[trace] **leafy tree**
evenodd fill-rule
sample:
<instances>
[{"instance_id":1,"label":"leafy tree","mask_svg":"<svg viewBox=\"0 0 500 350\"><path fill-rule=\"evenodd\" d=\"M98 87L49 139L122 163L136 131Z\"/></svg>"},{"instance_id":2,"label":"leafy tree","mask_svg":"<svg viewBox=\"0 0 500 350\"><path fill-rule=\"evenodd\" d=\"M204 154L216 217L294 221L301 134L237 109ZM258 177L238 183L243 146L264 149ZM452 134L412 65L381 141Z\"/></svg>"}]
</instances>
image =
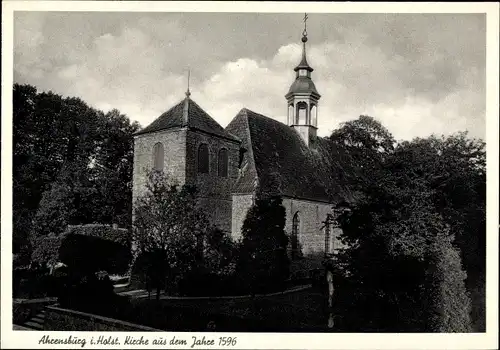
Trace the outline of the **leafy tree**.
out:
<instances>
[{"instance_id":1,"label":"leafy tree","mask_svg":"<svg viewBox=\"0 0 500 350\"><path fill-rule=\"evenodd\" d=\"M461 267L460 256L451 244L452 236L449 232L449 226L439 213L435 212L432 201L432 192L417 178L412 179L405 171L412 169L397 170L394 166L384 179L377 178L378 185L373 187L363 201L357 204L349 215L343 222L343 238L349 246L339 257L347 271L355 310L343 310L350 316L358 316L348 322L350 327L361 327L365 331L456 331L464 331L470 328L469 309L469 301L465 288L464 280L466 275ZM449 318L456 319L456 324L445 322Z\"/></svg>"},{"instance_id":2,"label":"leafy tree","mask_svg":"<svg viewBox=\"0 0 500 350\"><path fill-rule=\"evenodd\" d=\"M330 153L336 159L332 159L332 164L341 163L341 168L345 170L341 172L332 169L337 175L336 181L347 185L352 192L362 192L363 187L371 182L374 172L381 171L382 161L393 152L396 145L396 142L392 135L380 122L371 117L362 115L357 119L343 123L340 128L334 130L329 138L331 150Z\"/></svg>"},{"instance_id":3,"label":"leafy tree","mask_svg":"<svg viewBox=\"0 0 500 350\"><path fill-rule=\"evenodd\" d=\"M132 195L133 151L133 141L132 134L136 132L139 128L139 124L135 122L131 124L128 118L117 110L114 109L103 116L104 122L101 133L101 137L95 157L92 159L94 186L98 189L98 193L95 199L99 205L97 206L98 210L93 213L95 221L105 223L117 223L124 227L129 227L131 223L132 203L130 199Z\"/></svg>"},{"instance_id":4,"label":"leafy tree","mask_svg":"<svg viewBox=\"0 0 500 350\"><path fill-rule=\"evenodd\" d=\"M459 251L452 243L461 234L450 216L448 201L457 195L456 180L462 178L463 169L471 169L463 184L470 183L472 174L481 172L480 142L470 142L462 135L439 139L435 137L397 144L385 141L385 148L375 141L382 135L385 140L393 140L387 133L374 132L359 122L343 128L332 136L333 147L342 149L349 170L355 172L345 181L355 186L358 192L353 210L341 218L343 231L342 238L349 247L338 256L337 265L346 268L343 272L346 278L340 286L337 311L343 314L343 327L351 330L378 331L449 331L461 332L470 330L470 301L464 283L466 275L462 268ZM476 178L475 183L480 184L481 180ZM448 191L445 184L450 185Z\"/></svg>"},{"instance_id":5,"label":"leafy tree","mask_svg":"<svg viewBox=\"0 0 500 350\"><path fill-rule=\"evenodd\" d=\"M283 288L283 283L289 276L289 261L287 253L288 238L284 229L286 214L285 209L282 205L282 201L280 197L263 197L257 199L255 203L249 210L243 224L242 231L243 238L241 246L239 265L239 271L244 277L251 292L254 293L260 289L265 288Z\"/></svg>"},{"instance_id":6,"label":"leafy tree","mask_svg":"<svg viewBox=\"0 0 500 350\"><path fill-rule=\"evenodd\" d=\"M174 183L161 172L154 171L148 174L147 190L145 194L137 200L134 210L133 240L136 246L139 261L144 265L140 270L147 274L147 277L157 290L157 299L159 299L160 290L164 285L167 278L173 282L198 266L202 265L204 241L208 232L212 229L205 215L197 206L196 191L194 187L187 185L180 187Z\"/></svg>"},{"instance_id":7,"label":"leafy tree","mask_svg":"<svg viewBox=\"0 0 500 350\"><path fill-rule=\"evenodd\" d=\"M73 192L69 184L55 182L50 190L45 192L40 203L40 206L34 219L36 231L36 234L33 235L33 239L36 240L41 236L52 234L58 235L64 231L72 218L75 214L74 199Z\"/></svg>"},{"instance_id":8,"label":"leafy tree","mask_svg":"<svg viewBox=\"0 0 500 350\"><path fill-rule=\"evenodd\" d=\"M466 286L472 300L472 315L475 331L485 331L485 297L484 288L485 284L486 248L486 178L484 141L470 138L464 132L445 137L432 136L425 139L418 138L410 142L403 142L398 148L399 168L412 169L414 176L419 178L432 192L432 200L433 210L440 214L449 227L450 232L455 238L453 245L458 248L464 269L467 273Z\"/></svg>"},{"instance_id":9,"label":"leafy tree","mask_svg":"<svg viewBox=\"0 0 500 350\"><path fill-rule=\"evenodd\" d=\"M24 252L30 249L28 237L32 229L36 235L53 231L57 222L86 223L99 222L108 223L117 222L124 226L129 225L131 221L131 188L133 153L133 140L132 135L140 126L136 123L131 123L127 117L115 110L106 114L90 107L80 99L71 97L64 98L51 92L38 92L34 86L14 84L13 91L13 200L14 224L13 231L14 253ZM53 220L53 224L46 222L52 229L39 232L38 224L43 217ZM69 210L56 207L62 199L68 206ZM66 227L55 228L58 232Z\"/></svg>"}]
</instances>

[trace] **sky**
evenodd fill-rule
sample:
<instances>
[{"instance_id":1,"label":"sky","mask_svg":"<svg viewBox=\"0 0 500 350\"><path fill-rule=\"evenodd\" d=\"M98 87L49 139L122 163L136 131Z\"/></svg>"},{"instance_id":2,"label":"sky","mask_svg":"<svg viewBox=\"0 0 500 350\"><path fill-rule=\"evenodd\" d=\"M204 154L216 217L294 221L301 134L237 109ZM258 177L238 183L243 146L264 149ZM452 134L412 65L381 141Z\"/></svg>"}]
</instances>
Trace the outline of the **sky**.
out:
<instances>
[{"instance_id":1,"label":"sky","mask_svg":"<svg viewBox=\"0 0 500 350\"><path fill-rule=\"evenodd\" d=\"M98 12L14 12L14 82L34 85L41 91L52 91L64 96L79 97L92 106L105 111L115 108L145 127L165 111L183 99L187 86L187 70L191 71L190 86L191 98L224 127L244 107L286 123L286 101L284 96L295 78L294 67L300 62L303 13L168 13ZM378 120L399 140L468 131L471 137L485 138L485 114L486 18L484 14L335 14L310 13L307 25L308 38L307 47L308 62L314 69L312 77L321 96L318 108L318 135L327 136L344 122L366 114Z\"/></svg>"}]
</instances>

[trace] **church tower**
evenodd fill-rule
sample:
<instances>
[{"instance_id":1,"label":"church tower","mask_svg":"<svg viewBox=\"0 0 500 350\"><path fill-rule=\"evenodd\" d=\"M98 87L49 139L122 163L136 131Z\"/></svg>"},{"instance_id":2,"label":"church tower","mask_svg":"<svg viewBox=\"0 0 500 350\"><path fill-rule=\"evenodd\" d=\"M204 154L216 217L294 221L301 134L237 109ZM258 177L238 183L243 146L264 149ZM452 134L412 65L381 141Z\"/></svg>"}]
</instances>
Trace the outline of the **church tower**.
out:
<instances>
[{"instance_id":1,"label":"church tower","mask_svg":"<svg viewBox=\"0 0 500 350\"><path fill-rule=\"evenodd\" d=\"M293 69L296 73L296 78L285 97L287 99L288 111L288 125L295 129L300 135L308 147L311 139L317 136L318 102L321 96L318 92L311 78L311 73L313 72L313 68L309 66L306 56L307 28L306 29L307 14L304 15L304 29L302 39L303 46L302 53L302 58L298 66Z\"/></svg>"}]
</instances>

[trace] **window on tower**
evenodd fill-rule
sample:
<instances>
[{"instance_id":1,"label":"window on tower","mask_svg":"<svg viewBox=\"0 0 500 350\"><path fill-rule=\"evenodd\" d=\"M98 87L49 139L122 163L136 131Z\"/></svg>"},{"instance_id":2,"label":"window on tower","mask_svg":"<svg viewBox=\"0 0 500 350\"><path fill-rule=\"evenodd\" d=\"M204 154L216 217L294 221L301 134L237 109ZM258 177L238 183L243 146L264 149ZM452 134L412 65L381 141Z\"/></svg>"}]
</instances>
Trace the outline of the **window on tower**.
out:
<instances>
[{"instance_id":1,"label":"window on tower","mask_svg":"<svg viewBox=\"0 0 500 350\"><path fill-rule=\"evenodd\" d=\"M226 149L222 149L219 151L218 158L218 176L221 177L227 177L228 175L228 153Z\"/></svg>"},{"instance_id":2,"label":"window on tower","mask_svg":"<svg viewBox=\"0 0 500 350\"><path fill-rule=\"evenodd\" d=\"M297 102L297 119L296 124L302 125L307 124L307 103L303 102L299 102L298 104Z\"/></svg>"},{"instance_id":3,"label":"window on tower","mask_svg":"<svg viewBox=\"0 0 500 350\"><path fill-rule=\"evenodd\" d=\"M313 126L317 126L317 109L316 105L312 105L311 110L311 123Z\"/></svg>"},{"instance_id":4,"label":"window on tower","mask_svg":"<svg viewBox=\"0 0 500 350\"><path fill-rule=\"evenodd\" d=\"M288 121L289 125L290 125L294 124L293 115L294 108L293 104L290 104L288 107Z\"/></svg>"},{"instance_id":5,"label":"window on tower","mask_svg":"<svg viewBox=\"0 0 500 350\"><path fill-rule=\"evenodd\" d=\"M199 146L198 153L198 172L201 173L208 173L209 171L209 152L208 147L206 144L202 144Z\"/></svg>"},{"instance_id":6,"label":"window on tower","mask_svg":"<svg viewBox=\"0 0 500 350\"><path fill-rule=\"evenodd\" d=\"M164 148L162 143L158 142L153 147L153 169L157 171L163 171L164 165Z\"/></svg>"}]
</instances>

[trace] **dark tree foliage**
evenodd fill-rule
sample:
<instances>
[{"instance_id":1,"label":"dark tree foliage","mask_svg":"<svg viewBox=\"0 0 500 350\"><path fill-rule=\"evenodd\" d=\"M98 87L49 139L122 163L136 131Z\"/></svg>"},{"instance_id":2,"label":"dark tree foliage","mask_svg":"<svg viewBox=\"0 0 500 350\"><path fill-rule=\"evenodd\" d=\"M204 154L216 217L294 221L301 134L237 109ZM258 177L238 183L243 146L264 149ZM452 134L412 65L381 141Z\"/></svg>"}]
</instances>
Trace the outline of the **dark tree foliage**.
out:
<instances>
[{"instance_id":1,"label":"dark tree foliage","mask_svg":"<svg viewBox=\"0 0 500 350\"><path fill-rule=\"evenodd\" d=\"M481 184L482 162L481 143L475 140L468 140L463 133L440 139L433 137L395 144L390 134L383 132L371 118L362 118L332 134L332 147L341 148L352 175L346 181L354 185L358 193L351 212L341 216L343 234L341 238L349 247L338 256L337 266L344 278L339 279L336 309L341 316L343 329L354 331L392 331L466 332L471 330L471 305L464 281L467 275L462 268L462 264L468 271L467 252L471 249L475 251L483 231L479 229L464 229L463 218L452 218L451 213L467 215L471 206L478 219L485 215L481 210ZM462 200L472 195L473 204L469 206ZM467 239L472 247L461 246L460 239ZM484 256L480 254L474 259L479 265Z\"/></svg>"},{"instance_id":2,"label":"dark tree foliage","mask_svg":"<svg viewBox=\"0 0 500 350\"><path fill-rule=\"evenodd\" d=\"M231 262L230 246L225 238L221 236L221 232L215 229L197 203L196 190L193 186L185 185L180 187L174 183L162 172L152 171L148 176L146 193L137 200L134 210L135 219L133 240L137 250L137 258L135 270L150 287L156 288L158 299L160 289L165 287L167 281L170 286L176 285L178 281L194 271L207 270L211 268L217 268L222 272Z\"/></svg>"},{"instance_id":3,"label":"dark tree foliage","mask_svg":"<svg viewBox=\"0 0 500 350\"><path fill-rule=\"evenodd\" d=\"M347 186L354 193L362 192L364 187L371 182L373 173L380 171L383 160L394 151L396 141L387 129L378 121L371 117L362 115L357 119L343 123L339 129L333 131L329 138L331 150L330 153L336 157L332 164L340 163L344 171L340 172L334 170L336 181Z\"/></svg>"},{"instance_id":4,"label":"dark tree foliage","mask_svg":"<svg viewBox=\"0 0 500 350\"><path fill-rule=\"evenodd\" d=\"M256 200L254 205L250 208L243 224L242 231L243 241L242 239L238 272L245 281L247 286L252 293L269 289L280 289L284 288L284 283L289 277L289 261L287 253L288 239L285 230L285 224L286 214L285 209L282 205L282 200L278 197L263 197Z\"/></svg>"},{"instance_id":5,"label":"dark tree foliage","mask_svg":"<svg viewBox=\"0 0 500 350\"><path fill-rule=\"evenodd\" d=\"M130 225L131 217L131 189L133 150L133 140L132 135L140 126L136 123L131 123L127 117L114 110L106 114L91 107L78 98L65 98L51 92L38 92L34 86L13 84L13 235L14 253L23 252L30 249L28 238L32 230L35 236L59 232L65 228L64 223L118 223L123 226ZM43 222L40 232L38 225Z\"/></svg>"},{"instance_id":6,"label":"dark tree foliage","mask_svg":"<svg viewBox=\"0 0 500 350\"><path fill-rule=\"evenodd\" d=\"M420 178L432 192L432 198L433 210L441 215L443 219L449 226L450 232L455 238L453 245L458 248L464 269L467 273L466 285L472 299L472 317L475 331L485 331L485 295L484 291L485 281L486 259L486 192L485 143L481 140L469 138L466 133L459 133L446 137L439 137L432 136L425 139L416 139L411 142L405 142L400 145L398 154L401 161L399 167L413 169L414 176Z\"/></svg>"}]
</instances>

